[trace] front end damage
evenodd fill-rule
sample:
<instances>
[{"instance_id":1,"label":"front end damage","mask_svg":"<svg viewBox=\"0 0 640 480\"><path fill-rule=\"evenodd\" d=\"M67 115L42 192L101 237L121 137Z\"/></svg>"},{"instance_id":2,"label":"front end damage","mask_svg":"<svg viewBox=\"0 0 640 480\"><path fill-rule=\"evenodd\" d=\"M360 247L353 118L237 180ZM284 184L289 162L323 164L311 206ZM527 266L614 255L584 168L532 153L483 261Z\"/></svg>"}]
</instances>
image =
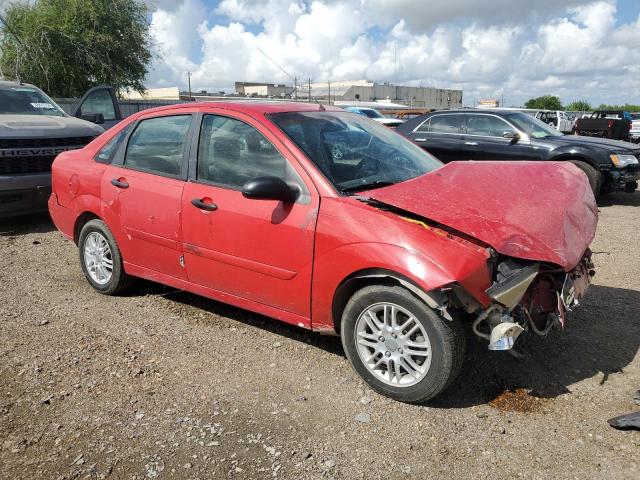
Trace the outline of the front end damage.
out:
<instances>
[{"instance_id":1,"label":"front end damage","mask_svg":"<svg viewBox=\"0 0 640 480\"><path fill-rule=\"evenodd\" d=\"M564 328L566 314L579 306L595 273L590 250L587 250L578 265L567 273L561 268L549 264L510 258L498 259L495 263L493 282L486 292L493 302L486 308L479 309L476 305L470 304L467 297L461 294L460 290L452 289L458 298L458 304L463 305L468 312L476 315L472 325L473 332L479 337L488 341L490 350L511 350L522 333L528 332L545 337L553 327Z\"/></svg>"}]
</instances>

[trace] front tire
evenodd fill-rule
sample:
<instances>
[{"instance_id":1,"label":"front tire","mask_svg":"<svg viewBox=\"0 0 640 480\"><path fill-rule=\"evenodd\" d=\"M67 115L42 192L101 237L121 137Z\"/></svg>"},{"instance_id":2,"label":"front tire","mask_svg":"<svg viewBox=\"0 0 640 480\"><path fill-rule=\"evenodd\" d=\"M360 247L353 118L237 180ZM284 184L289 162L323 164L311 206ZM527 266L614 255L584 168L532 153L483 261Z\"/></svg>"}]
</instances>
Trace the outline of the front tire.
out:
<instances>
[{"instance_id":1,"label":"front tire","mask_svg":"<svg viewBox=\"0 0 640 480\"><path fill-rule=\"evenodd\" d=\"M78 243L81 267L85 276L94 289L105 295L114 295L126 289L131 283L131 277L127 275L124 269L121 254L115 239L109 229L103 221L95 219L86 223L81 230Z\"/></svg>"},{"instance_id":2,"label":"front tire","mask_svg":"<svg viewBox=\"0 0 640 480\"><path fill-rule=\"evenodd\" d=\"M355 293L347 304L342 316L341 330L343 347L354 369L374 390L390 398L407 403L422 403L437 396L447 388L459 374L464 357L465 345L465 335L458 323L443 318L410 292L402 287L376 285L366 287Z\"/></svg>"}]
</instances>

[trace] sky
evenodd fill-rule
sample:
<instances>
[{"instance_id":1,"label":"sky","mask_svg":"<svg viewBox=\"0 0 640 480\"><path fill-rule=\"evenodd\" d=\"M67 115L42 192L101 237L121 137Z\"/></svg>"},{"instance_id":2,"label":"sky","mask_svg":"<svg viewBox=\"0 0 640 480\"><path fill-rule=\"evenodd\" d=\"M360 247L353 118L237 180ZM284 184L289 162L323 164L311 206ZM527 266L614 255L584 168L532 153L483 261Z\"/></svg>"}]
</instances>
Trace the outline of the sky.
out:
<instances>
[{"instance_id":1,"label":"sky","mask_svg":"<svg viewBox=\"0 0 640 480\"><path fill-rule=\"evenodd\" d=\"M192 72L192 90L232 91L235 80L293 84L288 75L317 82L364 79L399 84L460 89L464 91L463 104L470 105L481 99L505 98L505 105L521 106L528 98L545 94L558 95L564 103L584 99L593 104L640 103L640 0L214 0L145 0L150 9L151 30L157 55L146 79L147 88L175 86L186 89L188 71Z\"/></svg>"}]
</instances>

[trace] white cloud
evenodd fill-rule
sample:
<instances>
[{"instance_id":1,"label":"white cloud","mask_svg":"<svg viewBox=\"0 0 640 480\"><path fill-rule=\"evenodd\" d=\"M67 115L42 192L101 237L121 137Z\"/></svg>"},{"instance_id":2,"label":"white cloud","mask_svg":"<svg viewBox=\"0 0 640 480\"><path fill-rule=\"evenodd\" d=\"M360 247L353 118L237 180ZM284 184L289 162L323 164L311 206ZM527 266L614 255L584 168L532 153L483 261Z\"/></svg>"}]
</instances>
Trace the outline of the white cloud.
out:
<instances>
[{"instance_id":1,"label":"white cloud","mask_svg":"<svg viewBox=\"0 0 640 480\"><path fill-rule=\"evenodd\" d=\"M626 19L621 25L616 23L615 0L564 1L537 0L534 7L529 0L498 0L480 3L470 0L434 0L427 3L420 0L222 0L215 11L218 24L209 23L202 0L183 0L175 3L163 2L152 15L152 31L163 53L163 59L149 77L149 85L185 85L186 70L194 71L192 81L195 88L230 88L235 80L291 82L278 66L304 80L309 77L316 81L366 78L379 81L463 88L467 101L484 96L506 95L508 103L519 103L534 95L550 93L559 95L566 101L589 97L595 102L640 101L640 19ZM272 61L259 51L265 51Z\"/></svg>"}]
</instances>

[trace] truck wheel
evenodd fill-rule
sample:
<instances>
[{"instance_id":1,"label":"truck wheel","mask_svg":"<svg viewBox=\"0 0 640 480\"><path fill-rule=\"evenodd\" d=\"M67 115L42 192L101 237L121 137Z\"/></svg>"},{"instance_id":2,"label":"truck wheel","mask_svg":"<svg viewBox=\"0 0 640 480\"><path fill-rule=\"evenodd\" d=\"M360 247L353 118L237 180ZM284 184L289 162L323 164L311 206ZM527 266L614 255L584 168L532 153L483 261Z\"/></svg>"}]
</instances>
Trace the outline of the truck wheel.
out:
<instances>
[{"instance_id":1,"label":"truck wheel","mask_svg":"<svg viewBox=\"0 0 640 480\"><path fill-rule=\"evenodd\" d=\"M376 391L396 400L408 403L422 403L442 393L458 375L464 358L465 344L465 334L458 322L444 319L403 287L375 285L366 287L355 293L346 305L342 317L341 329L343 346L347 356L356 372Z\"/></svg>"},{"instance_id":2,"label":"truck wheel","mask_svg":"<svg viewBox=\"0 0 640 480\"><path fill-rule=\"evenodd\" d=\"M94 289L105 295L114 295L122 291L130 285L132 280L125 272L120 251L112 234L104 222L97 218L86 223L81 230L78 243L81 267L85 276Z\"/></svg>"},{"instance_id":3,"label":"truck wheel","mask_svg":"<svg viewBox=\"0 0 640 480\"><path fill-rule=\"evenodd\" d=\"M585 162L578 160L571 160L571 162L584 172L588 179L590 185L595 197L599 196L601 192L603 182L603 178L602 173L598 171L593 167Z\"/></svg>"}]
</instances>

